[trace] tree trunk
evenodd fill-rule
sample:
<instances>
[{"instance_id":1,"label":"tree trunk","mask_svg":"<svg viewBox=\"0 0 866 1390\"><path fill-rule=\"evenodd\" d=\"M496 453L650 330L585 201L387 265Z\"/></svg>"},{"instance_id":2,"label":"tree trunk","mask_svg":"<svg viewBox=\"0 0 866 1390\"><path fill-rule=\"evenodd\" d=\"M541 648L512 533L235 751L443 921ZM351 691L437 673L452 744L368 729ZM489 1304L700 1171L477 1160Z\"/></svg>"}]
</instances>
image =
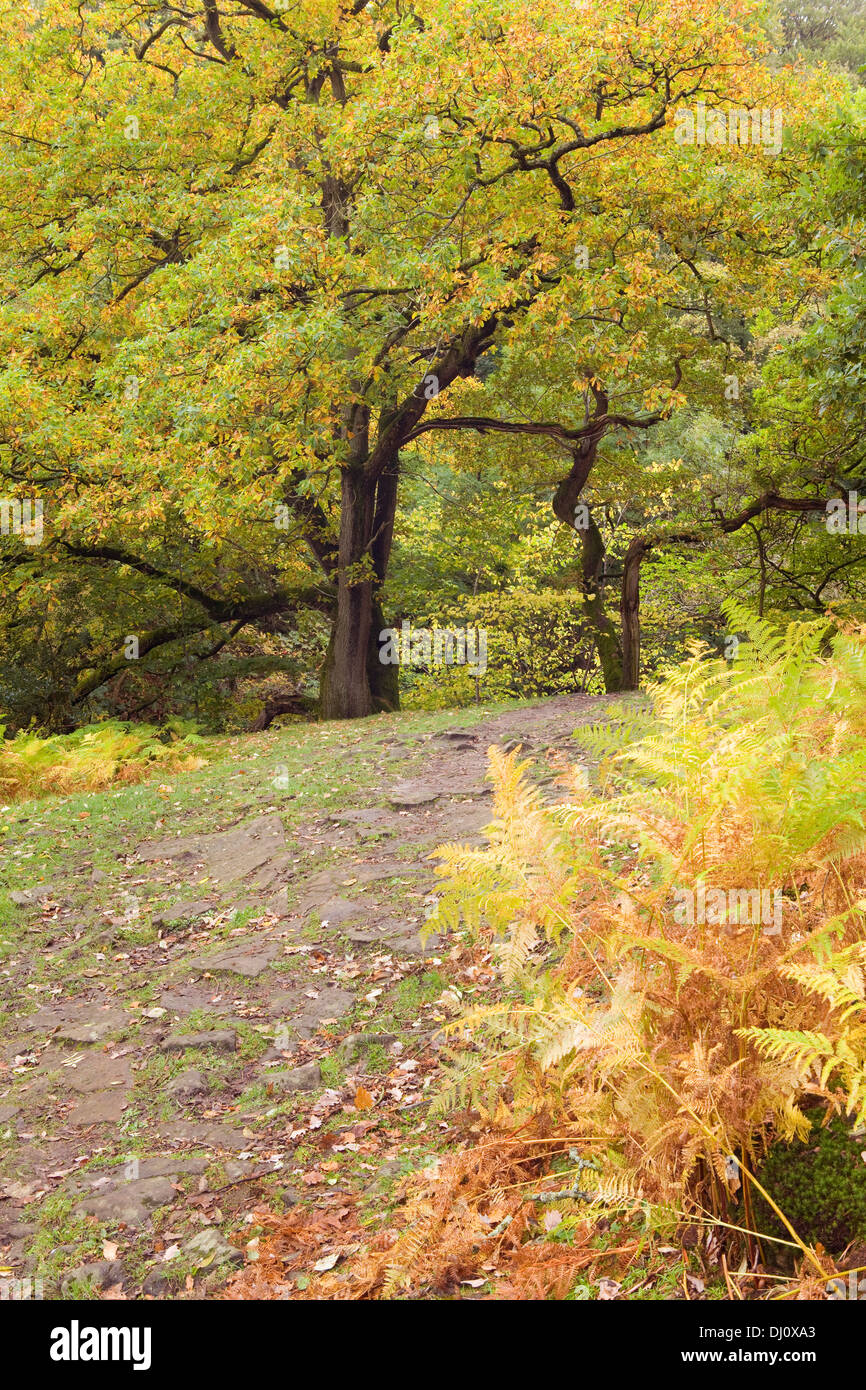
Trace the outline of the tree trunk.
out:
<instances>
[{"instance_id":1,"label":"tree trunk","mask_svg":"<svg viewBox=\"0 0 866 1390\"><path fill-rule=\"evenodd\" d=\"M623 674L622 690L635 690L639 689L640 673L640 566L651 548L644 537L635 536L631 541L625 556L620 606L622 638Z\"/></svg>"},{"instance_id":2,"label":"tree trunk","mask_svg":"<svg viewBox=\"0 0 866 1390\"><path fill-rule=\"evenodd\" d=\"M336 615L322 675L320 700L322 717L326 719L367 717L374 710L367 669L373 606L373 582L369 554L372 531L375 486L366 478L362 468L342 468L341 475L341 513Z\"/></svg>"},{"instance_id":3,"label":"tree trunk","mask_svg":"<svg viewBox=\"0 0 866 1390\"><path fill-rule=\"evenodd\" d=\"M623 655L620 640L614 623L605 611L601 583L605 546L599 529L588 509L586 523L578 527L575 517L576 503L575 481L571 476L560 484L554 499L554 509L557 517L578 534L581 544L581 586L583 597L583 616L592 629L592 634L603 676L606 692L611 693L623 689ZM579 476L576 480L582 488L582 481Z\"/></svg>"},{"instance_id":4,"label":"tree trunk","mask_svg":"<svg viewBox=\"0 0 866 1390\"><path fill-rule=\"evenodd\" d=\"M371 551L375 580L372 609L372 618L368 648L367 669L372 701L375 709L393 711L399 709L399 666L391 664L383 664L379 659L380 647L379 634L385 627L381 603L381 594L385 582L392 543L399 482L399 455L395 455L384 468L377 481Z\"/></svg>"},{"instance_id":5,"label":"tree trunk","mask_svg":"<svg viewBox=\"0 0 866 1390\"><path fill-rule=\"evenodd\" d=\"M392 664L383 664L379 659L380 648L379 634L385 627L384 617L377 595L373 594L372 619L367 661L367 674L373 708L377 711L385 711L390 712L399 709L399 666Z\"/></svg>"},{"instance_id":6,"label":"tree trunk","mask_svg":"<svg viewBox=\"0 0 866 1390\"><path fill-rule=\"evenodd\" d=\"M605 553L604 543L598 527L590 514L587 525L579 531L582 548L582 578L584 601L583 612L593 627L593 636L602 671L606 692L611 693L623 689L623 652L615 626L604 610L604 604L600 581Z\"/></svg>"},{"instance_id":7,"label":"tree trunk","mask_svg":"<svg viewBox=\"0 0 866 1390\"><path fill-rule=\"evenodd\" d=\"M336 614L321 679L320 709L323 719L360 718L380 710L399 708L399 668L379 662L379 633L385 627L380 598L391 550L399 473L399 457L395 457L374 481L362 468L342 469L341 514Z\"/></svg>"},{"instance_id":8,"label":"tree trunk","mask_svg":"<svg viewBox=\"0 0 866 1390\"><path fill-rule=\"evenodd\" d=\"M337 613L321 680L321 713L325 719L365 717L377 708L396 708L398 701L397 669L379 663L380 597L391 549L399 472L399 450L412 439L429 399L417 386L399 405L390 400L380 413L375 446L370 448L370 407L362 401L362 383L356 383L357 399L344 413L342 437L347 447L346 461L342 466L341 519L338 564ZM459 334L429 365L441 392L459 376L470 376L479 355L489 347L498 324L495 316Z\"/></svg>"},{"instance_id":9,"label":"tree trunk","mask_svg":"<svg viewBox=\"0 0 866 1390\"><path fill-rule=\"evenodd\" d=\"M597 457L598 449L606 429L607 395L600 387L594 386L596 428L574 447L570 472L558 484L552 500L553 511L557 518L579 534L581 545L583 613L593 630L593 635L607 693L623 689L623 655L615 625L605 612L600 580L605 551L600 531L587 509L587 524L576 525L576 512L582 491L588 480Z\"/></svg>"}]
</instances>

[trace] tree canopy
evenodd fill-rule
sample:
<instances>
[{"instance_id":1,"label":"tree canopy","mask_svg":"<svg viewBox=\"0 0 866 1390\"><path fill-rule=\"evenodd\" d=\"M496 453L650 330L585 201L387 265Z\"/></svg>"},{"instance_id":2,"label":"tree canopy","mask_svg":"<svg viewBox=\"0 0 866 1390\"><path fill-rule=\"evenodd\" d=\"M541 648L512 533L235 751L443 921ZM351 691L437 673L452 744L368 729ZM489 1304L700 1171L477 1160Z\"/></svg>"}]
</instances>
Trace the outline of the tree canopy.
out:
<instances>
[{"instance_id":1,"label":"tree canopy","mask_svg":"<svg viewBox=\"0 0 866 1390\"><path fill-rule=\"evenodd\" d=\"M789 345L780 324L804 325L841 277L840 257L825 234L830 209L813 201L816 125L848 91L848 79L803 64L750 0L683 7L678 0L561 6L555 3L258 3L187 7L109 0L88 8L41 0L1 16L10 66L0 102L3 165L0 465L8 494L41 501L42 543L4 535L0 656L5 702L16 715L76 723L89 709L147 706L149 672L179 689L210 663L231 676L270 669L308 675L324 716L357 716L398 703L398 674L377 660L379 633L410 593L388 584L394 536L401 555L416 524L401 501L428 475L485 479L510 515L515 494L531 495L532 527L555 526L556 585L568 587L608 689L637 684L641 664L635 576L675 536L714 555L741 513L769 491L783 496L788 475L765 488L766 460L752 407L761 373ZM613 581L622 582L622 626L610 607Z\"/></svg>"}]
</instances>

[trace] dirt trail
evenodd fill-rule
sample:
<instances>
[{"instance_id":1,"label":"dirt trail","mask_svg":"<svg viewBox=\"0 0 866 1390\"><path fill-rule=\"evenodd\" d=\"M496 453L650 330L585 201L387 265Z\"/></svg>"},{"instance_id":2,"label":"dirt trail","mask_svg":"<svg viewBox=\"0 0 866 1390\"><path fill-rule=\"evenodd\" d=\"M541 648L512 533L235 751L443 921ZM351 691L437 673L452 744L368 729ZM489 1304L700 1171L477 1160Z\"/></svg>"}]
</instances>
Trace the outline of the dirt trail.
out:
<instances>
[{"instance_id":1,"label":"dirt trail","mask_svg":"<svg viewBox=\"0 0 866 1390\"><path fill-rule=\"evenodd\" d=\"M488 747L522 744L539 780L553 784L555 754L574 750L574 727L605 716L606 698L561 697L432 734L380 741L376 796L351 794L370 749L348 747L341 767L347 804L306 821L288 839L277 805L222 824L215 806L212 832L145 839L120 860L114 892L126 908L82 925L58 881L47 900L32 889L18 892L24 945L6 974L17 1023L0 1051L0 1277L41 1279L43 1296L208 1296L255 1252L237 1232L256 1203L282 1210L300 1201L332 1206L349 1194L376 1195L419 1162L438 1131L424 1117L437 1080L439 1027L448 1015L449 941L418 934L435 899L431 849L445 841L474 842L490 818L490 789L485 780ZM48 951L84 939L94 951L95 966L56 988L35 1012L25 1013L33 986L28 952ZM140 921L146 921L155 939L136 941Z\"/></svg>"}]
</instances>

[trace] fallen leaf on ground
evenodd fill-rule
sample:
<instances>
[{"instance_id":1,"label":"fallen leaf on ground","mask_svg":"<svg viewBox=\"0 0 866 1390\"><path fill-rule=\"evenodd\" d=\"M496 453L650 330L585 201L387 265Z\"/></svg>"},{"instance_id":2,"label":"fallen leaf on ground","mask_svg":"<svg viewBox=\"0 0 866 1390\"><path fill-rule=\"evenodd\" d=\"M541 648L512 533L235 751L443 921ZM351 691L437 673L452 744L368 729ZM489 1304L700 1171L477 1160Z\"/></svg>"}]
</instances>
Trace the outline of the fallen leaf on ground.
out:
<instances>
[{"instance_id":1,"label":"fallen leaf on ground","mask_svg":"<svg viewBox=\"0 0 866 1390\"><path fill-rule=\"evenodd\" d=\"M315 1272L322 1273L326 1272L333 1268L340 1258L339 1254L331 1254L317 1261L312 1267Z\"/></svg>"}]
</instances>

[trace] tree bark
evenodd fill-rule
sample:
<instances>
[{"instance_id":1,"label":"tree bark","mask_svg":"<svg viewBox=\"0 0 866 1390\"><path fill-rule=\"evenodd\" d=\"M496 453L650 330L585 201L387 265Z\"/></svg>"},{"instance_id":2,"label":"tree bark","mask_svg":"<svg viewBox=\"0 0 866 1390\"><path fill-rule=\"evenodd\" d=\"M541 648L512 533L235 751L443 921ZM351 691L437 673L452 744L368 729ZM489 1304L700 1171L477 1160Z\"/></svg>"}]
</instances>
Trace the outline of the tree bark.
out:
<instances>
[{"instance_id":1,"label":"tree bark","mask_svg":"<svg viewBox=\"0 0 866 1390\"><path fill-rule=\"evenodd\" d=\"M321 714L324 719L363 717L377 711L399 709L399 684L398 667L381 664L379 634L384 626L381 597L391 550L398 491L399 455L393 456L376 478L363 468L342 469L341 514L336 614L321 680Z\"/></svg>"},{"instance_id":2,"label":"tree bark","mask_svg":"<svg viewBox=\"0 0 866 1390\"><path fill-rule=\"evenodd\" d=\"M583 612L592 625L595 644L602 671L606 692L611 693L623 689L623 654L620 639L613 622L605 612L601 583L601 577L605 553L604 541L594 519L590 514L586 528L580 531L582 550L582 580L584 601Z\"/></svg>"},{"instance_id":3,"label":"tree bark","mask_svg":"<svg viewBox=\"0 0 866 1390\"><path fill-rule=\"evenodd\" d=\"M372 620L368 647L367 672L373 710L381 712L392 712L400 708L399 677L399 666L392 664L383 664L379 658L380 651L379 634L385 627L384 615L377 594L374 593L372 604Z\"/></svg>"},{"instance_id":4,"label":"tree bark","mask_svg":"<svg viewBox=\"0 0 866 1390\"><path fill-rule=\"evenodd\" d=\"M320 702L322 718L329 719L365 717L373 712L373 703L368 674L368 656L372 626L373 590L372 565L369 552L373 531L375 489L361 467L344 467L341 471L341 507L336 614L321 680Z\"/></svg>"},{"instance_id":5,"label":"tree bark","mask_svg":"<svg viewBox=\"0 0 866 1390\"><path fill-rule=\"evenodd\" d=\"M382 626L381 597L391 550L398 489L400 448L413 437L429 401L424 392L416 387L398 406L390 402L379 417L374 447L369 444L370 409L366 404L356 404L347 411L344 429L348 458L341 466L341 514L337 582L337 612L321 679L321 714L324 719L359 718L385 708L397 708L399 700L398 668L379 662L379 632ZM478 356L490 345L496 326L495 317L477 326L467 328L428 365L441 391L459 377L471 374Z\"/></svg>"},{"instance_id":6,"label":"tree bark","mask_svg":"<svg viewBox=\"0 0 866 1390\"><path fill-rule=\"evenodd\" d=\"M645 538L636 535L631 541L625 556L620 605L622 640L623 673L622 690L638 690L640 678L640 567L651 547Z\"/></svg>"},{"instance_id":7,"label":"tree bark","mask_svg":"<svg viewBox=\"0 0 866 1390\"><path fill-rule=\"evenodd\" d=\"M623 653L614 624L605 613L600 581L605 552L603 540L597 525L587 509L588 522L584 528L576 526L575 511L596 459L599 446L608 426L608 396L599 386L594 387L595 409L590 425L596 424L575 446L572 453L572 466L567 476L560 481L553 496L552 505L556 517L579 535L581 543L581 584L583 596L583 613L593 629L593 635L607 693L623 689Z\"/></svg>"},{"instance_id":8,"label":"tree bark","mask_svg":"<svg viewBox=\"0 0 866 1390\"><path fill-rule=\"evenodd\" d=\"M379 634L385 627L381 599L391 552L398 493L399 473L399 454L384 468L377 481L371 553L375 578L372 600L371 625L368 645L367 672L373 706L377 710L399 710L399 666L382 663L379 658L380 650Z\"/></svg>"}]
</instances>

